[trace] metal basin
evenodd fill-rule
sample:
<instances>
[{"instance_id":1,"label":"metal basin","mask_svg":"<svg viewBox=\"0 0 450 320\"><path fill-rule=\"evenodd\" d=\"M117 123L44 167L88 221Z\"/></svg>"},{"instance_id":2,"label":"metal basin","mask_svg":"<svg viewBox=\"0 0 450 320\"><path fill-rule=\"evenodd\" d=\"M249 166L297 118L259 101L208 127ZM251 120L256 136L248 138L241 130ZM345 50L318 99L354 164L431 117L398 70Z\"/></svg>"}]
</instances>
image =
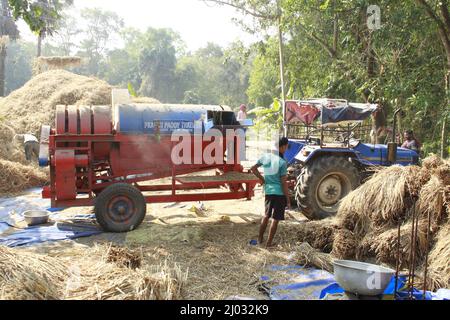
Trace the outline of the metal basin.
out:
<instances>
[{"instance_id":1,"label":"metal basin","mask_svg":"<svg viewBox=\"0 0 450 320\"><path fill-rule=\"evenodd\" d=\"M47 211L30 210L23 213L23 215L28 226L35 226L44 224L48 223L50 215L48 211Z\"/></svg>"},{"instance_id":2,"label":"metal basin","mask_svg":"<svg viewBox=\"0 0 450 320\"><path fill-rule=\"evenodd\" d=\"M353 261L341 260L334 261L334 272L337 283L347 292L362 296L375 296L382 295L386 289L395 273L395 271L391 269L376 265Z\"/></svg>"}]
</instances>

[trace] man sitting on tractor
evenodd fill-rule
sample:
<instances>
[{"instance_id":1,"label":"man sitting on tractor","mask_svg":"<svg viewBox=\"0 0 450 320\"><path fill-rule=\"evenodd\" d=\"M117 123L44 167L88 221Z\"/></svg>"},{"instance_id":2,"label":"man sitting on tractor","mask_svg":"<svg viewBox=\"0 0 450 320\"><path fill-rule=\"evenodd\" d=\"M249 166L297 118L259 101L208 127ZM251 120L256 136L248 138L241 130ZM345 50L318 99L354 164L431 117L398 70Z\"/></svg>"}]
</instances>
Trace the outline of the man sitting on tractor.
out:
<instances>
[{"instance_id":1,"label":"man sitting on tractor","mask_svg":"<svg viewBox=\"0 0 450 320\"><path fill-rule=\"evenodd\" d=\"M252 167L251 171L260 179L265 191L265 216L262 221L258 241L261 246L264 241L264 235L271 218L272 220L268 240L266 245L267 249L273 247L273 240L277 231L279 222L285 220L285 214L286 206L291 208L288 185L287 182L287 163L284 159L284 155L288 148L289 142L287 138L281 138L279 142L277 151L263 155L256 165ZM263 166L264 172L264 178L257 169Z\"/></svg>"},{"instance_id":2,"label":"man sitting on tractor","mask_svg":"<svg viewBox=\"0 0 450 320\"><path fill-rule=\"evenodd\" d=\"M416 139L413 131L411 130L409 130L404 133L404 140L405 140L402 146L402 148L403 148L415 151L418 153L420 153L420 149L421 145L417 139Z\"/></svg>"}]
</instances>

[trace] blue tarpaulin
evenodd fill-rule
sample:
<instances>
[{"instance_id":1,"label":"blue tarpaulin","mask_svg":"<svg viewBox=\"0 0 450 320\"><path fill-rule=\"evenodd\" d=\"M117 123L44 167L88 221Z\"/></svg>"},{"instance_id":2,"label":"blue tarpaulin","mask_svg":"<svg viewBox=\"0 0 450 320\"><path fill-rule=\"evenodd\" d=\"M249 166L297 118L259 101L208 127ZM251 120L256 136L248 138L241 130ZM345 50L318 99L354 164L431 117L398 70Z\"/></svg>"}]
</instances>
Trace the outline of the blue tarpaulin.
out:
<instances>
[{"instance_id":1,"label":"blue tarpaulin","mask_svg":"<svg viewBox=\"0 0 450 320\"><path fill-rule=\"evenodd\" d=\"M307 268L296 265L291 265L283 266L275 265L268 267L268 272L277 272L270 275L262 275L260 279L271 300L321 300L329 298L337 298L340 300L347 300L350 298L345 295L345 291L337 284L333 274L325 271L312 268ZM450 300L450 290L440 290L436 293L426 292L425 300ZM398 284L398 300L406 299L410 296L407 290L407 281L406 277L400 277ZM378 298L385 300L394 300L395 277L393 277L382 297ZM413 293L416 300L423 300L423 292L415 289ZM281 277L281 284L273 282L279 282Z\"/></svg>"},{"instance_id":2,"label":"blue tarpaulin","mask_svg":"<svg viewBox=\"0 0 450 320\"><path fill-rule=\"evenodd\" d=\"M423 291L413 288L413 300L450 300L450 290L441 290L436 293L426 292L425 297L423 295ZM407 285L407 277L399 277L397 288L397 300L402 300L409 299L410 295ZM328 296L338 295L342 295L345 293L344 289L337 284L338 283L334 283L323 289L320 295L320 299L324 299ZM385 300L394 300L395 288L395 278L394 276L386 289L383 294L382 299Z\"/></svg>"},{"instance_id":3,"label":"blue tarpaulin","mask_svg":"<svg viewBox=\"0 0 450 320\"><path fill-rule=\"evenodd\" d=\"M32 227L16 231L9 235L3 236L0 233L0 245L11 247L29 246L46 242L67 240L96 235L103 232L95 226L80 225L74 226L67 224L57 224L52 226Z\"/></svg>"},{"instance_id":4,"label":"blue tarpaulin","mask_svg":"<svg viewBox=\"0 0 450 320\"><path fill-rule=\"evenodd\" d=\"M16 197L10 198L0 198L0 222L9 222L12 213L19 215L26 211L31 210L46 210L50 212L57 212L63 210L59 208L49 208L50 202L48 199L42 199L41 192L42 194L42 189L39 188L31 190L24 195Z\"/></svg>"},{"instance_id":5,"label":"blue tarpaulin","mask_svg":"<svg viewBox=\"0 0 450 320\"><path fill-rule=\"evenodd\" d=\"M363 106L347 105L345 106L336 106L330 107L326 106L322 106L321 119L322 124L327 124L343 122L348 121L362 121L370 117L372 113L377 110L377 105L365 105Z\"/></svg>"},{"instance_id":6,"label":"blue tarpaulin","mask_svg":"<svg viewBox=\"0 0 450 320\"><path fill-rule=\"evenodd\" d=\"M318 300L321 294L321 290L335 281L334 276L326 271L310 268L306 268L296 265L294 266L273 266L269 267L269 271L281 272L286 274L288 278L284 284L277 285L270 288L269 294L270 300ZM271 279L270 277L265 275L260 278L261 281L270 283Z\"/></svg>"},{"instance_id":7,"label":"blue tarpaulin","mask_svg":"<svg viewBox=\"0 0 450 320\"><path fill-rule=\"evenodd\" d=\"M67 240L90 236L102 233L103 232L95 225L88 222L96 217L92 215L82 215L66 218L63 214L58 213L62 209L49 208L49 201L41 198L41 193L42 189L33 189L26 193L25 195L13 198L0 198L0 245L11 247L28 246L53 241ZM24 223L23 213L29 210L45 210L54 213L49 217L57 224L31 227L22 227ZM72 223L76 220L81 223Z\"/></svg>"}]
</instances>

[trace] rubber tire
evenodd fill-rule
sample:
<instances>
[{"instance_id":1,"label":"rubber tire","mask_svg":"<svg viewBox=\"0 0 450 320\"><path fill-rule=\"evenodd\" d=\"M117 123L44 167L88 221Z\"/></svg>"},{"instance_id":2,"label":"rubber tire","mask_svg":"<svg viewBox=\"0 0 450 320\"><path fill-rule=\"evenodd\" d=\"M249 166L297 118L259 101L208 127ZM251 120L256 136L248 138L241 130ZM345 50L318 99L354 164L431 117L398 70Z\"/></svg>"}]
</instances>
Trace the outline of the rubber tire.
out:
<instances>
[{"instance_id":1,"label":"rubber tire","mask_svg":"<svg viewBox=\"0 0 450 320\"><path fill-rule=\"evenodd\" d=\"M100 194L95 201L95 214L97 221L106 232L119 233L133 231L141 225L146 215L146 202L142 193L136 188L128 184L120 183L110 186L100 193ZM133 203L136 209L136 213L129 219L121 223L116 222L109 218L107 212L108 204L113 198L118 196L127 196Z\"/></svg>"},{"instance_id":2,"label":"rubber tire","mask_svg":"<svg viewBox=\"0 0 450 320\"><path fill-rule=\"evenodd\" d=\"M304 167L300 176L297 180L297 184L295 190L295 197L299 208L306 217L311 220L321 220L336 215L337 212L331 213L320 208L315 191L323 178L331 172L338 172L344 175L349 179L351 186L351 192L361 185L360 173L356 167L345 157L333 156L323 156L312 160L308 165Z\"/></svg>"}]
</instances>

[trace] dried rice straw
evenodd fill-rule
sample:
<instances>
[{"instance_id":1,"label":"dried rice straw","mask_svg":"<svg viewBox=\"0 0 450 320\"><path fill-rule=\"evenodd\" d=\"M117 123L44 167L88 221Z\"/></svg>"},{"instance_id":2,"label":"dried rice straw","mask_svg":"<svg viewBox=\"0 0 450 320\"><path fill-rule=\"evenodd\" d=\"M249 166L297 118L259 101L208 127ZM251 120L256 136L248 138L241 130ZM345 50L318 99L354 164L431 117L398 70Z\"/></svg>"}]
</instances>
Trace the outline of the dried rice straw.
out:
<instances>
[{"instance_id":1,"label":"dried rice straw","mask_svg":"<svg viewBox=\"0 0 450 320\"><path fill-rule=\"evenodd\" d=\"M329 254L323 253L313 248L307 243L301 243L296 250L296 260L299 265L306 266L315 267L333 273L334 268L333 265L334 258Z\"/></svg>"}]
</instances>

